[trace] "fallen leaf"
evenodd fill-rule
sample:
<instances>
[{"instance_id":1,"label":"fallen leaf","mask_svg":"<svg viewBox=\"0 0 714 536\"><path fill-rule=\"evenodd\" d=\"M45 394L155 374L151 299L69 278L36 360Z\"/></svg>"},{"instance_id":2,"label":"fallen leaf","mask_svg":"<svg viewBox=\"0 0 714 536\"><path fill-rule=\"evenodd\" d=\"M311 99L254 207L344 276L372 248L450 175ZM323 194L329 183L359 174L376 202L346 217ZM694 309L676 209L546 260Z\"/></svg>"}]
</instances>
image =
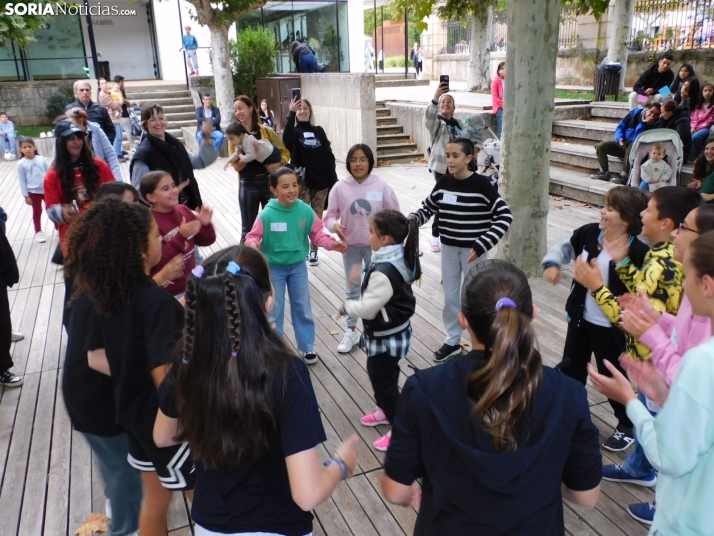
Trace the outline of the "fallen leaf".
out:
<instances>
[{"instance_id":1,"label":"fallen leaf","mask_svg":"<svg viewBox=\"0 0 714 536\"><path fill-rule=\"evenodd\" d=\"M564 206L572 206L568 203L565 203Z\"/></svg>"},{"instance_id":2,"label":"fallen leaf","mask_svg":"<svg viewBox=\"0 0 714 536\"><path fill-rule=\"evenodd\" d=\"M564 197L562 196L558 196L553 198L554 201L560 201L564 200Z\"/></svg>"},{"instance_id":3,"label":"fallen leaf","mask_svg":"<svg viewBox=\"0 0 714 536\"><path fill-rule=\"evenodd\" d=\"M108 527L107 523L109 519L105 514L91 513L74 533L75 535L82 536L92 536L93 533L98 532L108 532Z\"/></svg>"},{"instance_id":4,"label":"fallen leaf","mask_svg":"<svg viewBox=\"0 0 714 536\"><path fill-rule=\"evenodd\" d=\"M583 206L586 208L593 208L593 206L589 203L587 203Z\"/></svg>"},{"instance_id":5,"label":"fallen leaf","mask_svg":"<svg viewBox=\"0 0 714 536\"><path fill-rule=\"evenodd\" d=\"M329 334L334 335L339 335L339 332L335 330L329 332L331 333Z\"/></svg>"},{"instance_id":6,"label":"fallen leaf","mask_svg":"<svg viewBox=\"0 0 714 536\"><path fill-rule=\"evenodd\" d=\"M563 206L561 205L556 205L556 208L560 210L562 210Z\"/></svg>"}]
</instances>

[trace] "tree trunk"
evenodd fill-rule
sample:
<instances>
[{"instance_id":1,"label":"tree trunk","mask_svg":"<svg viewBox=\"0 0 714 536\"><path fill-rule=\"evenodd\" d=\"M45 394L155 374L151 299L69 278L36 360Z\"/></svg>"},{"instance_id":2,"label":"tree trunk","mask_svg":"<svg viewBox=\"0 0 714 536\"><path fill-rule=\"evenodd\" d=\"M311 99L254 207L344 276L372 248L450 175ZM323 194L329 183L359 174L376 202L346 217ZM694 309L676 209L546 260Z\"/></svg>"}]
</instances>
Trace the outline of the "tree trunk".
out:
<instances>
[{"instance_id":1,"label":"tree trunk","mask_svg":"<svg viewBox=\"0 0 714 536\"><path fill-rule=\"evenodd\" d=\"M629 40L634 17L635 0L616 0L614 7L613 19L611 25L609 42L607 56L605 61L612 63L621 63L622 69L620 80L620 92L624 93L624 84L627 61Z\"/></svg>"},{"instance_id":2,"label":"tree trunk","mask_svg":"<svg viewBox=\"0 0 714 536\"><path fill-rule=\"evenodd\" d=\"M213 72L217 105L221 112L221 127L225 129L234 118L232 111L235 95L229 50L228 39L228 27L209 27L211 34L212 60Z\"/></svg>"},{"instance_id":3,"label":"tree trunk","mask_svg":"<svg viewBox=\"0 0 714 536\"><path fill-rule=\"evenodd\" d=\"M470 54L468 70L468 78L467 91L486 90L490 89L491 76L490 75L490 49L492 40L493 22L493 8L489 7L487 11L482 15L473 17L471 23L471 33Z\"/></svg>"},{"instance_id":4,"label":"tree trunk","mask_svg":"<svg viewBox=\"0 0 714 536\"><path fill-rule=\"evenodd\" d=\"M549 164L560 16L563 0L534 0L527 2L508 0L507 19L507 48L505 85L501 191L513 213L514 220L504 241L503 256L530 276L540 274L540 263L546 251L549 181Z\"/></svg>"}]
</instances>

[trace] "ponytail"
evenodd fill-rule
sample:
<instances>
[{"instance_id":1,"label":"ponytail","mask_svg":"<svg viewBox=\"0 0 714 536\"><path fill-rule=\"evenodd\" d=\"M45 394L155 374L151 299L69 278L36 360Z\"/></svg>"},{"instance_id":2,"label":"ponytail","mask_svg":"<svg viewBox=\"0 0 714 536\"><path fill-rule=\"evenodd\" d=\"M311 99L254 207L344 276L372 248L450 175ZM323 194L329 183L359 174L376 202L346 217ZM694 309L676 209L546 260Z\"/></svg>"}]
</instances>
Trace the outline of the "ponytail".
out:
<instances>
[{"instance_id":1,"label":"ponytail","mask_svg":"<svg viewBox=\"0 0 714 536\"><path fill-rule=\"evenodd\" d=\"M522 418L530 412L542 383L542 362L537 346L535 331L532 324L533 308L531 291L524 273L506 261L488 260L475 266L467 276L462 297L462 311L478 341L484 345L488 356L469 377L467 383L467 393L474 405L473 410L474 416L491 436L495 450L500 453L514 451L519 447L517 427Z\"/></svg>"},{"instance_id":2,"label":"ponytail","mask_svg":"<svg viewBox=\"0 0 714 536\"><path fill-rule=\"evenodd\" d=\"M377 213L372 220L376 231L381 236L389 236L395 244L403 244L404 250L404 259L405 265L411 272L411 281L415 281L421 279L421 269L419 259L418 236L418 223L416 220L407 218L400 212L393 210L384 210Z\"/></svg>"}]
</instances>

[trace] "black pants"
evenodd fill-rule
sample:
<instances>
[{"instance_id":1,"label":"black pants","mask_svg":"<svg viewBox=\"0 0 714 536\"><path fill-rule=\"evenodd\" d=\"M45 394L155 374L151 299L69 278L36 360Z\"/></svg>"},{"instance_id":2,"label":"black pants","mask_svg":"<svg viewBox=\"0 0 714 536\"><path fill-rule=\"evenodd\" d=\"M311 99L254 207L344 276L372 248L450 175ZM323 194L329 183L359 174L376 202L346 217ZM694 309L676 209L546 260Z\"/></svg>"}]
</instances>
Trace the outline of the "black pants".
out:
<instances>
[{"instance_id":1,"label":"black pants","mask_svg":"<svg viewBox=\"0 0 714 536\"><path fill-rule=\"evenodd\" d=\"M626 351L626 341L624 333L617 327L602 327L583 320L578 321L574 320L569 322L564 349L563 360L570 359L569 365L561 367L562 372L585 385L587 378L587 366L593 353L595 354L596 364L599 373L611 377L611 374L604 364L604 360L608 360L617 367L619 371L626 375L619 362L619 356ZM618 430L632 434L633 425L626 413L625 406L613 400L608 400L618 421Z\"/></svg>"},{"instance_id":2,"label":"black pants","mask_svg":"<svg viewBox=\"0 0 714 536\"><path fill-rule=\"evenodd\" d=\"M69 328L72 309L73 304L70 303L72 296L74 288L74 278L65 276L64 280L65 292L63 304L63 308L62 323L65 328L67 332L69 332Z\"/></svg>"},{"instance_id":3,"label":"black pants","mask_svg":"<svg viewBox=\"0 0 714 536\"><path fill-rule=\"evenodd\" d=\"M375 399L378 407L382 409L390 423L393 425L399 393L398 380L400 371L399 362L399 358L384 353L373 356L367 358L367 370L375 395Z\"/></svg>"},{"instance_id":4,"label":"black pants","mask_svg":"<svg viewBox=\"0 0 714 536\"><path fill-rule=\"evenodd\" d=\"M7 286L4 281L0 277L0 373L4 372L12 368L13 364L10 352L12 328Z\"/></svg>"},{"instance_id":5,"label":"black pants","mask_svg":"<svg viewBox=\"0 0 714 536\"><path fill-rule=\"evenodd\" d=\"M432 227L432 237L439 237L438 225L439 223L439 216L438 212L434 214ZM434 176L436 182L445 175L436 171L432 171Z\"/></svg>"},{"instance_id":6,"label":"black pants","mask_svg":"<svg viewBox=\"0 0 714 536\"><path fill-rule=\"evenodd\" d=\"M269 186L267 175L247 179L241 178L239 182L239 205L241 217L241 244L245 241L246 236L250 231L258 215L260 205L264 208L272 197Z\"/></svg>"}]
</instances>

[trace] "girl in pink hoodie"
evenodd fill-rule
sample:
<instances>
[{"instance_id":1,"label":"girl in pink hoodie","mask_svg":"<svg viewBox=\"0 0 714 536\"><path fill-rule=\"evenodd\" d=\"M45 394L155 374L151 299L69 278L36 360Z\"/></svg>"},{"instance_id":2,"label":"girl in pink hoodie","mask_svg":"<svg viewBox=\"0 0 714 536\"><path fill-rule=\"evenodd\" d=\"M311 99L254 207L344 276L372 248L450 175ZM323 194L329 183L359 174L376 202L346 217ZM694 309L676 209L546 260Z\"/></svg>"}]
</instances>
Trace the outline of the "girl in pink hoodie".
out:
<instances>
[{"instance_id":1,"label":"girl in pink hoodie","mask_svg":"<svg viewBox=\"0 0 714 536\"><path fill-rule=\"evenodd\" d=\"M700 98L696 108L692 110L690 118L692 133L692 152L690 160L691 162L700 155L704 147L705 142L708 138L711 126L714 125L714 83L708 82L702 86Z\"/></svg>"},{"instance_id":2,"label":"girl in pink hoodie","mask_svg":"<svg viewBox=\"0 0 714 536\"><path fill-rule=\"evenodd\" d=\"M336 183L329 194L328 207L323 219L324 227L339 236L342 242L347 243L347 249L343 255L343 261L346 283L345 296L347 300L354 300L360 297L361 278L350 272L356 271L356 267L369 266L372 252L368 239L371 218L380 211L389 209L400 211L398 198L391 187L372 173L375 162L374 156L370 148L364 144L355 144L348 152L346 160L348 176ZM357 318L347 315L346 319L348 327L337 349L339 353L347 353L360 341L360 335L356 330Z\"/></svg>"}]
</instances>

